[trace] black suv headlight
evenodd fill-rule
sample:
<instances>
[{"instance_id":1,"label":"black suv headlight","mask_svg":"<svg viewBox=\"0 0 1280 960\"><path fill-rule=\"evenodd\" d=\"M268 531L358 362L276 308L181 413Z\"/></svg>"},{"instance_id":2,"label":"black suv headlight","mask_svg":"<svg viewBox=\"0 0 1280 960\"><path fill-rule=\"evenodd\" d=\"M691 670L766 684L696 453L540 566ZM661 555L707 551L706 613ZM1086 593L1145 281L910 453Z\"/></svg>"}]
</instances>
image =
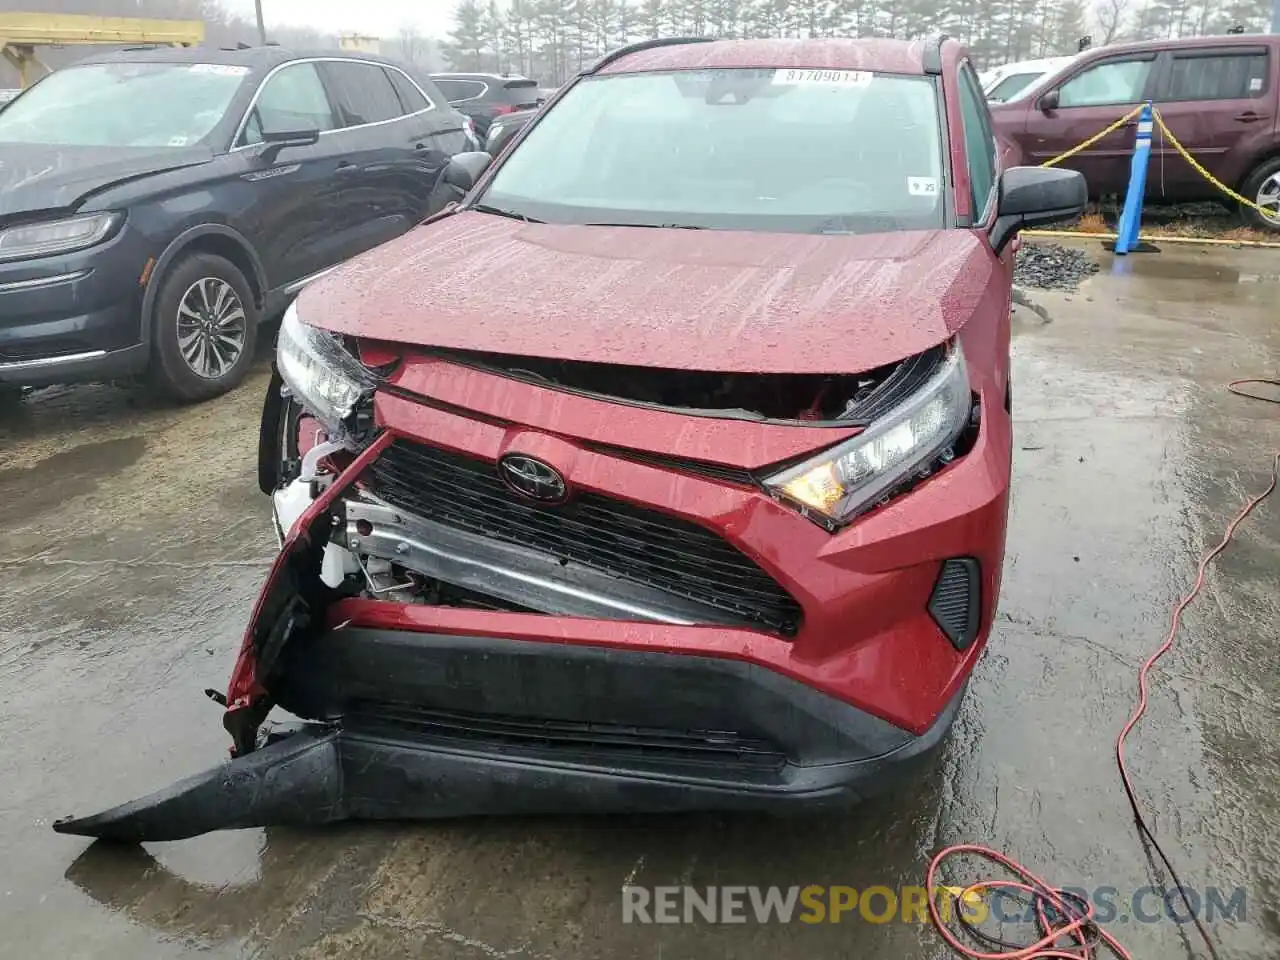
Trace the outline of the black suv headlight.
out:
<instances>
[{"instance_id":1,"label":"black suv headlight","mask_svg":"<svg viewBox=\"0 0 1280 960\"><path fill-rule=\"evenodd\" d=\"M107 239L124 219L121 213L103 212L22 224L0 229L0 262L35 258L73 252L93 246Z\"/></svg>"}]
</instances>

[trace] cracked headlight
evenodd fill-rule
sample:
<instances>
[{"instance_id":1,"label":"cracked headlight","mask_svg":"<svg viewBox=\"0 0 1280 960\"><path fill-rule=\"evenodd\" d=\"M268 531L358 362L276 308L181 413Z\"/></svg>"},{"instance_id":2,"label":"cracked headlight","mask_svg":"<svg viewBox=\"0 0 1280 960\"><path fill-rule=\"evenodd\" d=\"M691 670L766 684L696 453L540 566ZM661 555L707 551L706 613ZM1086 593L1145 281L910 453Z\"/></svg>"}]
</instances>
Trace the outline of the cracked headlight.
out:
<instances>
[{"instance_id":1,"label":"cracked headlight","mask_svg":"<svg viewBox=\"0 0 1280 960\"><path fill-rule=\"evenodd\" d=\"M954 342L944 362L919 391L876 420L854 438L811 459L767 478L763 483L770 492L809 511L828 528L846 522L947 456L968 422L971 404L970 384L960 343Z\"/></svg>"},{"instance_id":2,"label":"cracked headlight","mask_svg":"<svg viewBox=\"0 0 1280 960\"><path fill-rule=\"evenodd\" d=\"M107 239L124 218L120 213L104 212L17 225L0 231L0 262L69 253L88 248Z\"/></svg>"},{"instance_id":3,"label":"cracked headlight","mask_svg":"<svg viewBox=\"0 0 1280 960\"><path fill-rule=\"evenodd\" d=\"M362 400L371 394L377 382L377 377L348 352L336 336L326 331L307 325L299 319L296 301L286 310L279 333L276 361L279 373L295 399L325 426L331 439L341 439L349 434L346 424Z\"/></svg>"}]
</instances>

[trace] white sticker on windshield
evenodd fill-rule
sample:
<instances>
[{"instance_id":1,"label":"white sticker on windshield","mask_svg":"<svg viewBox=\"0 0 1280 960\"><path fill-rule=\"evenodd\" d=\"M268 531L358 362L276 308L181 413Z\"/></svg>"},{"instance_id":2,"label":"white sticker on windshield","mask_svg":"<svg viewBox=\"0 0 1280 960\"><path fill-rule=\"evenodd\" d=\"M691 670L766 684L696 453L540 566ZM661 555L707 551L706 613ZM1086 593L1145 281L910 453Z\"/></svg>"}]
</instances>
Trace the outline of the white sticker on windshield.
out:
<instances>
[{"instance_id":1,"label":"white sticker on windshield","mask_svg":"<svg viewBox=\"0 0 1280 960\"><path fill-rule=\"evenodd\" d=\"M168 147L179 147L187 145L188 141L188 137L181 135L176 135L169 138L168 143Z\"/></svg>"},{"instance_id":2,"label":"white sticker on windshield","mask_svg":"<svg viewBox=\"0 0 1280 960\"><path fill-rule=\"evenodd\" d=\"M196 63L189 66L190 72L197 73L211 74L223 76L243 76L249 73L249 68L242 66L218 64Z\"/></svg>"},{"instance_id":3,"label":"white sticker on windshield","mask_svg":"<svg viewBox=\"0 0 1280 960\"><path fill-rule=\"evenodd\" d=\"M938 184L936 179L931 177L908 177L907 182L909 195L914 196L922 196L933 197L937 196L938 188Z\"/></svg>"},{"instance_id":4,"label":"white sticker on windshield","mask_svg":"<svg viewBox=\"0 0 1280 960\"><path fill-rule=\"evenodd\" d=\"M821 70L779 69L774 72L772 80L773 85L831 85L861 87L871 84L874 75L870 72L845 70Z\"/></svg>"},{"instance_id":5,"label":"white sticker on windshield","mask_svg":"<svg viewBox=\"0 0 1280 960\"><path fill-rule=\"evenodd\" d=\"M1256 77L1250 79L1249 86L1250 92L1258 92L1262 90L1263 84L1263 78Z\"/></svg>"}]
</instances>

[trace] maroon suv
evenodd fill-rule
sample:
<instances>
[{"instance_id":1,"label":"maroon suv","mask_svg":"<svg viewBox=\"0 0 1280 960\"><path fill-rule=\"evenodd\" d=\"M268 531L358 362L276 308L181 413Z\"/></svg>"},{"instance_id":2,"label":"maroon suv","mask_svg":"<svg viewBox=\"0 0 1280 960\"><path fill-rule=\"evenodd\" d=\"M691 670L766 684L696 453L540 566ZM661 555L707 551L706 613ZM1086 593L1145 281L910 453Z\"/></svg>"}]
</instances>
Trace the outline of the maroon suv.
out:
<instances>
[{"instance_id":1,"label":"maroon suv","mask_svg":"<svg viewBox=\"0 0 1280 960\"><path fill-rule=\"evenodd\" d=\"M1013 160L1038 165L1069 150L1115 121L1144 100L1153 100L1174 135L1215 177L1268 211L1268 216L1246 207L1243 213L1252 225L1280 232L1280 36L1233 35L1163 40L1101 47L1079 56L1017 100L990 106L998 137L1017 148ZM1136 119L1061 164L1084 173L1092 197L1125 193L1136 128ZM1156 129L1146 184L1147 198L1183 201L1226 199L1224 195L1188 163Z\"/></svg>"}]
</instances>

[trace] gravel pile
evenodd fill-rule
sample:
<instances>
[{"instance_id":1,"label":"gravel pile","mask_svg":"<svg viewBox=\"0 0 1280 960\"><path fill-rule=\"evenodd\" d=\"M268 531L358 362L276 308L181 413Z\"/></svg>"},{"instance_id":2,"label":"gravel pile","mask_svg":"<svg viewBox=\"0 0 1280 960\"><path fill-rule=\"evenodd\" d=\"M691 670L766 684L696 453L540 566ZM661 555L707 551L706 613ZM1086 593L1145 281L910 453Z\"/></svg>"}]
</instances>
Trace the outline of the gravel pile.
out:
<instances>
[{"instance_id":1,"label":"gravel pile","mask_svg":"<svg viewBox=\"0 0 1280 960\"><path fill-rule=\"evenodd\" d=\"M1053 244L1024 242L1017 255L1014 282L1017 286L1033 288L1072 291L1078 287L1079 283L1099 270L1098 264L1082 251Z\"/></svg>"}]
</instances>

